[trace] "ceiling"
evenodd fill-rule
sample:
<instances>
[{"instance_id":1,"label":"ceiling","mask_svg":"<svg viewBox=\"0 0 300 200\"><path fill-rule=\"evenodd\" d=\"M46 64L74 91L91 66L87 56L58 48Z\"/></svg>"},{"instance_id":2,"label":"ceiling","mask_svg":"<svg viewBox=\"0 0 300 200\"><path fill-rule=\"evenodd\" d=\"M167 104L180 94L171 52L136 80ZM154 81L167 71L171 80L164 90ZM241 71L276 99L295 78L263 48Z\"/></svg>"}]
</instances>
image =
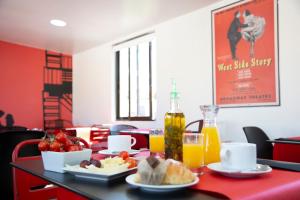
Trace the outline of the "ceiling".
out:
<instances>
[{"instance_id":1,"label":"ceiling","mask_svg":"<svg viewBox=\"0 0 300 200\"><path fill-rule=\"evenodd\" d=\"M11 42L34 47L72 54L91 48L146 28L170 19L187 13L221 0L0 0L0 40ZM67 27L57 27L53 26L48 22L52 19L61 19L67 22Z\"/></svg>"}]
</instances>

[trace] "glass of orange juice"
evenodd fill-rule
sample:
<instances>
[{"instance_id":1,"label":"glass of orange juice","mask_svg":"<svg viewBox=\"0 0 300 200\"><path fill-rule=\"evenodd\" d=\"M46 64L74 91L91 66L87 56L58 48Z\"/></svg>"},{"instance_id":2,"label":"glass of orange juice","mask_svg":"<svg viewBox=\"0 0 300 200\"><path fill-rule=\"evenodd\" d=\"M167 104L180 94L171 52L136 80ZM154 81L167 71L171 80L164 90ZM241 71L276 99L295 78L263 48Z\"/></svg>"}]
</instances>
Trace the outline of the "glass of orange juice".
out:
<instances>
[{"instance_id":1,"label":"glass of orange juice","mask_svg":"<svg viewBox=\"0 0 300 200\"><path fill-rule=\"evenodd\" d=\"M202 169L204 165L204 147L203 134L201 133L197 133L187 132L183 134L183 163L190 169L195 173L200 174L198 175L202 174Z\"/></svg>"},{"instance_id":2,"label":"glass of orange juice","mask_svg":"<svg viewBox=\"0 0 300 200\"><path fill-rule=\"evenodd\" d=\"M151 155L155 155L154 156L163 158L164 156L164 149L165 151L164 142L164 134L162 129L152 129L151 131L150 129L149 142L149 143Z\"/></svg>"}]
</instances>

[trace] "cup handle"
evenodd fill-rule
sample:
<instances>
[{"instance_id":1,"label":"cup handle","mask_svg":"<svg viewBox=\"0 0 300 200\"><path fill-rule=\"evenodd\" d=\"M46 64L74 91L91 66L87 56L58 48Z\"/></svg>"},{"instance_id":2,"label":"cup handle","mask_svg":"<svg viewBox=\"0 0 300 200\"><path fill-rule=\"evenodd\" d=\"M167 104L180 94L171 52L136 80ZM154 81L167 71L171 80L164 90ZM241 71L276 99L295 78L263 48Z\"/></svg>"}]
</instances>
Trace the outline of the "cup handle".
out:
<instances>
[{"instance_id":1,"label":"cup handle","mask_svg":"<svg viewBox=\"0 0 300 200\"><path fill-rule=\"evenodd\" d=\"M221 149L220 155L221 159L222 160L226 161L230 159L229 158L231 154L230 150L226 149Z\"/></svg>"},{"instance_id":2,"label":"cup handle","mask_svg":"<svg viewBox=\"0 0 300 200\"><path fill-rule=\"evenodd\" d=\"M136 138L132 137L130 138L133 140L133 144L132 142L131 147L135 145L136 143Z\"/></svg>"}]
</instances>

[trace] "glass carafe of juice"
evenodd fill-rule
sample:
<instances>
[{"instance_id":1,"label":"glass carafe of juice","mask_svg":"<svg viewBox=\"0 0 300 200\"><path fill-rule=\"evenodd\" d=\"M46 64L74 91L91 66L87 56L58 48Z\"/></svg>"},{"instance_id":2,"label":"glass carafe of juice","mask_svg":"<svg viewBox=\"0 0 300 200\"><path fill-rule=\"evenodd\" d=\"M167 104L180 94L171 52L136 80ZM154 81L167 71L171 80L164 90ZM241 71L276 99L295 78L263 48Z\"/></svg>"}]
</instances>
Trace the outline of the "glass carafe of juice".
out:
<instances>
[{"instance_id":1,"label":"glass carafe of juice","mask_svg":"<svg viewBox=\"0 0 300 200\"><path fill-rule=\"evenodd\" d=\"M170 158L175 160L182 161L182 144L183 146L182 139L183 133L185 129L185 117L182 111L180 111L179 106L179 102L178 104L179 98L178 93L176 89L176 84L174 80L173 79L172 86L171 97L171 101L170 110L165 114L164 123L165 155L165 159Z\"/></svg>"},{"instance_id":2,"label":"glass carafe of juice","mask_svg":"<svg viewBox=\"0 0 300 200\"><path fill-rule=\"evenodd\" d=\"M203 114L204 120L204 124L202 130L203 135L204 133L204 164L206 165L210 163L220 162L220 152L221 144L218 129L216 123L216 118L219 108L218 106L214 105L201 105L200 108Z\"/></svg>"}]
</instances>

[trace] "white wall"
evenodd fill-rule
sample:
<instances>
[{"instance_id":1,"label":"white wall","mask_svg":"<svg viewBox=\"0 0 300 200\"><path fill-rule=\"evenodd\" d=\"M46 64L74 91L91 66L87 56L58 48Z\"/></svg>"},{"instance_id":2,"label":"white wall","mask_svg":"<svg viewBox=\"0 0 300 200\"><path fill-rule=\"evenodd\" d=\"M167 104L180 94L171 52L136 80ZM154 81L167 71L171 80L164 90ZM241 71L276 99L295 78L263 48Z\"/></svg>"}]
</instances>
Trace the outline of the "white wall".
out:
<instances>
[{"instance_id":1,"label":"white wall","mask_svg":"<svg viewBox=\"0 0 300 200\"><path fill-rule=\"evenodd\" d=\"M170 77L176 78L178 88L181 93L181 107L188 122L202 117L200 112L199 105L212 103L211 24L210 20L211 10L225 5L234 1L227 0L163 23L142 31L155 30L157 41L157 87L158 111L157 120L152 122L123 122L141 127L163 127L163 117L169 106L169 94L171 86ZM298 77L300 73L299 59L300 53L300 11L300 0L290 0L288 1L279 1L279 14L280 80L281 106L269 107L227 108L221 109L218 118L220 133L223 140L246 141L242 130L243 126L253 125L261 127L272 138L300 135L300 93ZM73 116L74 124L81 125L89 125L97 123L118 123L113 120L114 116L114 70L111 46L114 42L123 40L121 38L104 45L73 55L74 61Z\"/></svg>"}]
</instances>

